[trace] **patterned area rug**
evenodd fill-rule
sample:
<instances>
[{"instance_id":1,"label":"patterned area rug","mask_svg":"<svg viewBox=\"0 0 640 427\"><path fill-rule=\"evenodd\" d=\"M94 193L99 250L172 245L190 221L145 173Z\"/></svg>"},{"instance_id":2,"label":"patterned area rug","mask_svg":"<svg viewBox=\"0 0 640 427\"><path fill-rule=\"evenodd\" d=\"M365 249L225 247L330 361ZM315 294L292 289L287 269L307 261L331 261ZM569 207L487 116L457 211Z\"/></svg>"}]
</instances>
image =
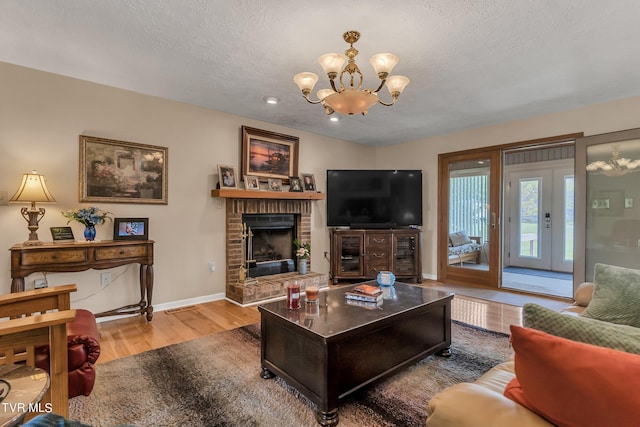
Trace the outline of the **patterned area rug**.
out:
<instances>
[{"instance_id":1,"label":"patterned area rug","mask_svg":"<svg viewBox=\"0 0 640 427\"><path fill-rule=\"evenodd\" d=\"M73 398L70 403L70 418L95 426L135 425L142 426L316 426L314 405L279 378L265 380L260 377L260 329L256 324L98 365L96 385L91 396ZM452 358L430 356L390 378L347 398L339 408L340 426L424 426L427 415L427 403L439 391L458 382L471 381L512 354L507 336L454 322L452 326Z\"/></svg>"}]
</instances>

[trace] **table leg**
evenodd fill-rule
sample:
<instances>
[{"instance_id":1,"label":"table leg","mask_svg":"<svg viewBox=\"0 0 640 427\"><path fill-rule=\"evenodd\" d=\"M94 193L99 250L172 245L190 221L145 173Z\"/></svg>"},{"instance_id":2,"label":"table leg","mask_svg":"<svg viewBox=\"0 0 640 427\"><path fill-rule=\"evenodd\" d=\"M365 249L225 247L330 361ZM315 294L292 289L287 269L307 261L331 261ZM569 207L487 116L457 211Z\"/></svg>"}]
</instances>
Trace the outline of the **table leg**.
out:
<instances>
[{"instance_id":1,"label":"table leg","mask_svg":"<svg viewBox=\"0 0 640 427\"><path fill-rule=\"evenodd\" d=\"M25 290L25 284L24 277L16 277L12 279L11 288L11 293L21 292Z\"/></svg>"},{"instance_id":2,"label":"table leg","mask_svg":"<svg viewBox=\"0 0 640 427\"><path fill-rule=\"evenodd\" d=\"M324 426L328 426L337 425L339 422L338 408L335 408L329 411L318 411L316 417L318 423Z\"/></svg>"},{"instance_id":3,"label":"table leg","mask_svg":"<svg viewBox=\"0 0 640 427\"><path fill-rule=\"evenodd\" d=\"M266 379L271 379L275 377L275 375L270 371L266 368L263 367L261 371L261 378Z\"/></svg>"},{"instance_id":4,"label":"table leg","mask_svg":"<svg viewBox=\"0 0 640 427\"><path fill-rule=\"evenodd\" d=\"M153 265L148 265L146 269L146 281L145 281L147 300L147 312L146 316L148 321L151 321L153 317L153 311L152 300L153 290L154 274Z\"/></svg>"}]
</instances>

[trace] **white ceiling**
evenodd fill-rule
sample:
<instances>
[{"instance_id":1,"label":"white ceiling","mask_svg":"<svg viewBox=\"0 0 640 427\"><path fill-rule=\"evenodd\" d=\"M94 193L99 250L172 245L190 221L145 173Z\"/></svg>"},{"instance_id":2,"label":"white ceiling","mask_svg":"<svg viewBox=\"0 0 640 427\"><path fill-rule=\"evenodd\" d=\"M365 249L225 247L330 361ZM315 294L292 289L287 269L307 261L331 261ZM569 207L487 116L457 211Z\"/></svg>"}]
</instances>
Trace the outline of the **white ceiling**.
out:
<instances>
[{"instance_id":1,"label":"white ceiling","mask_svg":"<svg viewBox=\"0 0 640 427\"><path fill-rule=\"evenodd\" d=\"M253 118L275 124L374 146L398 143L463 129L509 121L640 95L640 3L636 0L450 0L354 1L320 2L316 0L0 0L0 61L16 64ZM315 58L327 52L343 52L348 46L341 38L345 30L359 30L363 36L355 46L361 53L356 59L364 75L366 87L376 88L378 83L367 59L376 52L393 52L401 58L393 73L409 76L411 82L394 107L374 106L367 116L342 116L337 124L328 121L320 106L306 103L291 78L299 71L312 71L321 76L316 89L329 86ZM263 102L265 96L279 97L280 103L273 107ZM386 89L380 98L389 99Z\"/></svg>"}]
</instances>

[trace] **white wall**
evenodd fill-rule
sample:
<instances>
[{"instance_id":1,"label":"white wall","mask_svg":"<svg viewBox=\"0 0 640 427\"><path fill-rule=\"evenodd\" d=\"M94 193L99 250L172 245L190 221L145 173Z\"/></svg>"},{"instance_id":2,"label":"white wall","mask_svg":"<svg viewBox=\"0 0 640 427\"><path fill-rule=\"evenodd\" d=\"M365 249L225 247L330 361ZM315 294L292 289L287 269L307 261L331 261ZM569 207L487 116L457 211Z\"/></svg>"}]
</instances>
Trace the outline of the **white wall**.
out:
<instances>
[{"instance_id":1,"label":"white wall","mask_svg":"<svg viewBox=\"0 0 640 427\"><path fill-rule=\"evenodd\" d=\"M67 224L60 211L90 204L78 202L79 134L168 147L169 188L168 205L152 205L91 203L120 217L149 217L150 238L155 240L155 284L153 302L157 304L224 293L225 274L224 201L210 196L217 164L235 165L240 169L240 127L244 125L300 137L299 171L315 174L319 191L324 191L326 168L374 167L375 150L368 147L273 125L237 116L7 64L0 64L0 191L7 191L10 198L19 185L23 173L35 169L46 176L49 189L58 203L44 206L47 212L40 224L39 234L40 240L51 241L49 227ZM137 266L111 269L112 283L100 292L100 271L47 274L50 286L77 282L79 291L72 298L74 308L86 308L96 312L135 302L139 299ZM0 295L10 292L10 246L28 239L27 225L20 215L20 205L0 206L0 250ZM328 272L329 266L322 253L329 250L329 237L326 227L326 207L324 201L314 202L312 222L312 263L314 271ZM108 222L98 227L97 239L112 239L112 225ZM83 225L71 223L77 239L82 236ZM41 273L27 277L26 288L33 288L33 279L42 278ZM208 264L211 260L217 264L216 272L209 272Z\"/></svg>"},{"instance_id":2,"label":"white wall","mask_svg":"<svg viewBox=\"0 0 640 427\"><path fill-rule=\"evenodd\" d=\"M423 249L422 260L423 274L435 278L437 274L437 241L438 154L443 153L529 140L564 134L583 132L587 136L640 127L640 97L601 104L559 113L437 136L394 146L381 147L376 151L377 167L419 169L423 169Z\"/></svg>"}]
</instances>

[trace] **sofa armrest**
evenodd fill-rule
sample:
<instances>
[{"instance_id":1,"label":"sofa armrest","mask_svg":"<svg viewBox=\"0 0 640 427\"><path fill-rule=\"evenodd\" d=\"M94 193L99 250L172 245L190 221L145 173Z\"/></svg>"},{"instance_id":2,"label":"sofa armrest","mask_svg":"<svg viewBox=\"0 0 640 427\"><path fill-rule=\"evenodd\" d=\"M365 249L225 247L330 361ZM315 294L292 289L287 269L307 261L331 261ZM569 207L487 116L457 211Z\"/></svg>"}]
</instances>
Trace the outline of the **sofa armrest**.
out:
<instances>
[{"instance_id":1,"label":"sofa armrest","mask_svg":"<svg viewBox=\"0 0 640 427\"><path fill-rule=\"evenodd\" d=\"M522 427L553 427L553 425L524 407L496 392L474 383L459 383L442 391L432 398L429 403L430 414L427 419L427 427L511 427L515 426Z\"/></svg>"}]
</instances>

